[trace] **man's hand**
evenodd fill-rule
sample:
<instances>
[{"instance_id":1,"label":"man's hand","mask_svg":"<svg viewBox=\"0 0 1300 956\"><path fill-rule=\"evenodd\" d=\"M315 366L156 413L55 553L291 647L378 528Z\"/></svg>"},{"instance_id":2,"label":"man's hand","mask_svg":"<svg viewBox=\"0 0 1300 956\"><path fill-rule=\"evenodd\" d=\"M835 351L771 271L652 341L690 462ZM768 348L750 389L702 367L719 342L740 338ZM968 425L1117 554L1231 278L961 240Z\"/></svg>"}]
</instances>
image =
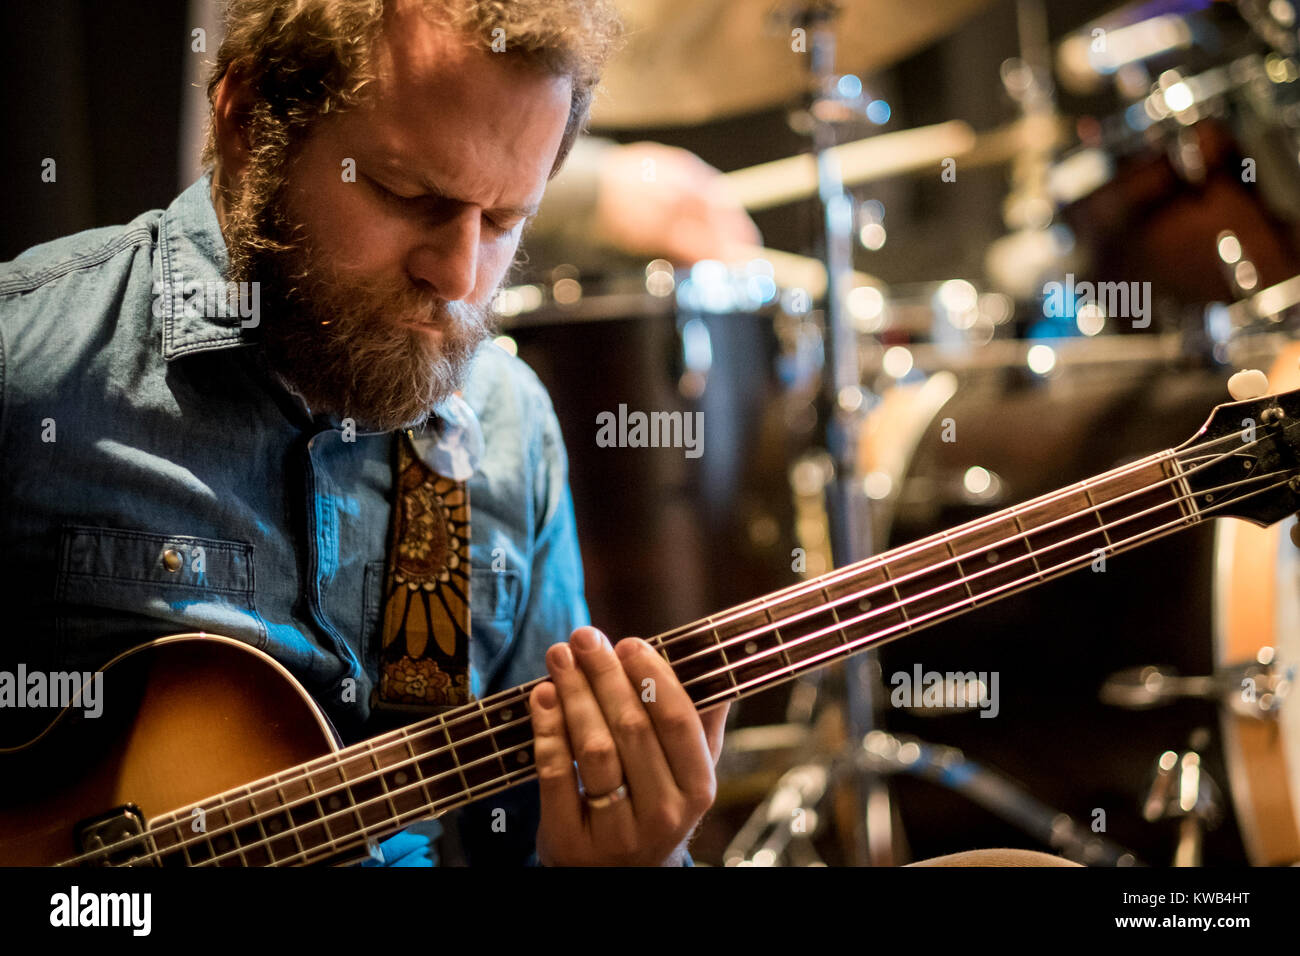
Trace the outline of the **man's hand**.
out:
<instances>
[{"instance_id":1,"label":"man's hand","mask_svg":"<svg viewBox=\"0 0 1300 956\"><path fill-rule=\"evenodd\" d=\"M546 656L552 680L538 685L529 698L541 795L541 820L536 843L542 865L675 865L681 862L685 842L716 796L714 765L720 752L728 704L700 715L665 659L643 640L627 637L614 650L600 630L585 626L574 631L569 642L552 645ZM601 796L620 797L620 786L626 789L626 798L602 801Z\"/></svg>"}]
</instances>

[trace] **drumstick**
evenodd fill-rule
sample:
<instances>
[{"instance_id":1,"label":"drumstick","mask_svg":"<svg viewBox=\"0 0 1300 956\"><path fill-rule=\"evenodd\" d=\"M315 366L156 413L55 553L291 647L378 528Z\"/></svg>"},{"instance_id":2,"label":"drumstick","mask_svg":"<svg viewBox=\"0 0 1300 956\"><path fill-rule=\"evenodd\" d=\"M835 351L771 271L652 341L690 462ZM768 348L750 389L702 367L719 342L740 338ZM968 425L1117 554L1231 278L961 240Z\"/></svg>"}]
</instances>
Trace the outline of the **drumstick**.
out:
<instances>
[{"instance_id":1,"label":"drumstick","mask_svg":"<svg viewBox=\"0 0 1300 956\"><path fill-rule=\"evenodd\" d=\"M1041 147L1044 139L1059 141L1065 125L1053 118L1034 117L1014 122L982 134L976 134L969 124L959 120L883 134L834 147L829 152L838 160L845 187L932 168L938 176L944 159L958 160L957 170L1007 161L1029 145ZM816 161L809 153L735 170L722 176L730 195L749 211L757 211L817 195Z\"/></svg>"},{"instance_id":2,"label":"drumstick","mask_svg":"<svg viewBox=\"0 0 1300 956\"><path fill-rule=\"evenodd\" d=\"M808 292L812 300L818 300L824 295L827 285L825 265L821 260L811 257L758 246L743 246L740 261L765 260L771 264L773 269L773 279L777 287L783 289L802 289ZM877 278L863 272L853 271L851 275L850 287L868 285L883 288L884 284Z\"/></svg>"}]
</instances>

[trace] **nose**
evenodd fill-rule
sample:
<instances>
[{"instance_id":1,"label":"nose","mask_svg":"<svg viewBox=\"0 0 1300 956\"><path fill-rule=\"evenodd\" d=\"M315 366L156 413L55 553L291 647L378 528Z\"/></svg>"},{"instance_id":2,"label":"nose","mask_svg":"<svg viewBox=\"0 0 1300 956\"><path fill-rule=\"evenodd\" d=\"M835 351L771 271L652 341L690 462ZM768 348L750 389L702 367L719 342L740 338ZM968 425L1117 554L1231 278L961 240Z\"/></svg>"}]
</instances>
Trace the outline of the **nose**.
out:
<instances>
[{"instance_id":1,"label":"nose","mask_svg":"<svg viewBox=\"0 0 1300 956\"><path fill-rule=\"evenodd\" d=\"M436 295L445 301L456 301L468 298L476 286L477 257L479 244L480 214L476 207L465 205L422 233L419 241L408 255L407 270L412 278L430 286Z\"/></svg>"}]
</instances>

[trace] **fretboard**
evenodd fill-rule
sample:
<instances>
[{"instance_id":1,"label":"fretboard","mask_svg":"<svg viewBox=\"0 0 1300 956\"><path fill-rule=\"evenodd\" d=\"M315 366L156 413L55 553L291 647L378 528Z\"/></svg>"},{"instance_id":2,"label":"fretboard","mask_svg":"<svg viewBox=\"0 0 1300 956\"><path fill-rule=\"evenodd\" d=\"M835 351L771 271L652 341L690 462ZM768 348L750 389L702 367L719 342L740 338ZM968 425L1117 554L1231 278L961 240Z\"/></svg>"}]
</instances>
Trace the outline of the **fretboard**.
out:
<instances>
[{"instance_id":1,"label":"fretboard","mask_svg":"<svg viewBox=\"0 0 1300 956\"><path fill-rule=\"evenodd\" d=\"M749 695L1136 546L1201 520L1174 452L1163 452L1100 476L810 580L651 639L700 709ZM526 701L535 681L373 739L204 802L203 832L196 831L192 807L157 821L150 833L161 862L185 865L289 865L333 860L420 819L440 814L535 777L533 739Z\"/></svg>"}]
</instances>

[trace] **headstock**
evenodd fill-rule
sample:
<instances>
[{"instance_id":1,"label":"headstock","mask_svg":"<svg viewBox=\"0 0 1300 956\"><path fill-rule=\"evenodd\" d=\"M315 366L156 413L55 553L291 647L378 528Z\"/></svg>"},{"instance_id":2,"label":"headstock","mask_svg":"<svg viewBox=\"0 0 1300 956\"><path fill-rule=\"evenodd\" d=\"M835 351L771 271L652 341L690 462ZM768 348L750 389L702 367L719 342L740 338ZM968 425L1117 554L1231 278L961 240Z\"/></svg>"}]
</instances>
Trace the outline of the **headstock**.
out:
<instances>
[{"instance_id":1,"label":"headstock","mask_svg":"<svg viewBox=\"0 0 1300 956\"><path fill-rule=\"evenodd\" d=\"M1262 526L1270 525L1300 510L1300 389L1267 396L1267 381L1260 372L1239 372L1229 381L1231 393L1239 400L1216 407L1198 434L1173 450L1197 509L1204 516L1234 516Z\"/></svg>"}]
</instances>

